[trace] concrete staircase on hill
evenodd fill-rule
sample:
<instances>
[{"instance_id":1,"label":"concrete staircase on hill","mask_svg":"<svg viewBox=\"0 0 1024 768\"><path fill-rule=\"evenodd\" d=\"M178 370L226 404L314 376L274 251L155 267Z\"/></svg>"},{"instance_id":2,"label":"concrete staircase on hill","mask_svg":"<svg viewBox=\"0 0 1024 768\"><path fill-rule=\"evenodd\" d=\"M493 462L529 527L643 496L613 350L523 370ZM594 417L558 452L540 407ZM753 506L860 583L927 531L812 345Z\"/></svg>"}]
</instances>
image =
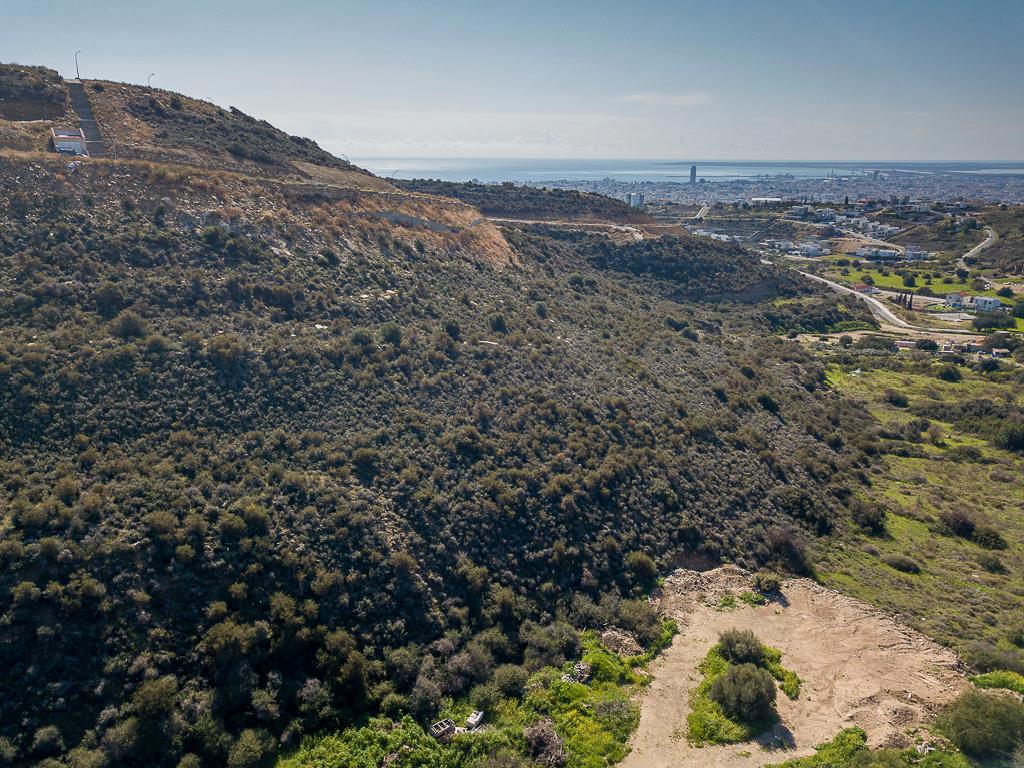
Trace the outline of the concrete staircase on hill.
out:
<instances>
[{"instance_id":1,"label":"concrete staircase on hill","mask_svg":"<svg viewBox=\"0 0 1024 768\"><path fill-rule=\"evenodd\" d=\"M73 108L79 118L79 126L84 133L87 154L92 157L102 158L111 156L94 116L91 105L82 82L77 80L66 81Z\"/></svg>"}]
</instances>

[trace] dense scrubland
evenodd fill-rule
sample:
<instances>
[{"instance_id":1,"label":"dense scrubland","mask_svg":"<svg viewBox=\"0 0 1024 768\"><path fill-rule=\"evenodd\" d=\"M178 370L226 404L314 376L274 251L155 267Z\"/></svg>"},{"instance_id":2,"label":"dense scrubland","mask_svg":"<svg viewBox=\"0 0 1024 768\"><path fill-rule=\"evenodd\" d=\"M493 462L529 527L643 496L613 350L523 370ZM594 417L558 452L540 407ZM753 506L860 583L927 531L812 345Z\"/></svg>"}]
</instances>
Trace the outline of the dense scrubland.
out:
<instances>
[{"instance_id":1,"label":"dense scrubland","mask_svg":"<svg viewBox=\"0 0 1024 768\"><path fill-rule=\"evenodd\" d=\"M818 322L801 310L830 300L781 276L753 270L748 279L795 301L782 314L774 304L670 299L707 291L706 267L731 276L730 289L743 293L742 274L728 263L747 256L676 239L657 245L658 274L633 267L646 250L565 241L528 231L500 231L441 200L325 190L138 163L95 163L72 170L59 161L4 161L0 376L3 446L2 588L7 599L0 659L9 673L2 703L3 751L18 763L63 756L73 764L257 764L305 734L359 723L369 713L426 722L451 700L464 700L580 656L582 629L619 626L648 647L662 630L642 598L659 571L685 556L805 570L804 542L836 527L869 461L848 438L868 417L827 392L822 365L778 333Z\"/></svg>"},{"instance_id":2,"label":"dense scrubland","mask_svg":"<svg viewBox=\"0 0 1024 768\"><path fill-rule=\"evenodd\" d=\"M67 94L62 80L57 72L48 68L13 64L1 64L0 69L0 120L31 120L52 119L64 115L67 105Z\"/></svg>"},{"instance_id":3,"label":"dense scrubland","mask_svg":"<svg viewBox=\"0 0 1024 768\"><path fill-rule=\"evenodd\" d=\"M451 182L425 179L389 179L396 187L409 191L451 197L471 205L487 216L528 219L615 222L648 222L649 218L624 202L606 196L570 190L547 190L511 184L487 184Z\"/></svg>"},{"instance_id":4,"label":"dense scrubland","mask_svg":"<svg viewBox=\"0 0 1024 768\"><path fill-rule=\"evenodd\" d=\"M638 715L629 695L645 682L644 666L672 637L645 600L660 574L679 564L730 561L756 568L813 573L894 609L965 652L994 686L1019 667L1020 536L1011 515L1015 489L975 507L938 493L913 509L897 494L904 460L980 494L1009 485L1020 451L1017 369L915 362L904 370L882 344L862 343L826 361L785 337L871 325L862 303L835 297L735 247L679 235L633 241L539 225L499 227L481 215L631 221L623 205L593 196L499 187L393 186L259 120L170 93L111 83L88 83L97 116L121 160L72 164L36 154L0 157L0 661L0 763L53 766L258 766L280 759L286 765L604 766L621 758ZM464 716L472 706L486 709L491 729L441 745L423 727L439 715ZM857 390L855 383L898 372L912 382L880 400ZM920 584L948 578L964 600L940 606ZM612 627L636 648L609 650L598 632ZM967 558L981 566L981 589L960 573Z\"/></svg>"}]
</instances>

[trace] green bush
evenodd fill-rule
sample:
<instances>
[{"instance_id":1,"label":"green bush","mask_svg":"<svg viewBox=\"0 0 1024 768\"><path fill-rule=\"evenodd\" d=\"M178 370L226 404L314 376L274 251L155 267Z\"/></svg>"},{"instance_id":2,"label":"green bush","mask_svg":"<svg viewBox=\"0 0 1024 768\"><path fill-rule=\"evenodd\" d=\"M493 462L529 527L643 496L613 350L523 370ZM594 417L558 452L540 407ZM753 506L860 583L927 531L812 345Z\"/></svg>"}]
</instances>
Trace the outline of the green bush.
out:
<instances>
[{"instance_id":1,"label":"green bush","mask_svg":"<svg viewBox=\"0 0 1024 768\"><path fill-rule=\"evenodd\" d=\"M993 442L996 446L1007 450L1016 451L1024 451L1024 424L1004 424L997 432L993 440Z\"/></svg>"},{"instance_id":2,"label":"green bush","mask_svg":"<svg viewBox=\"0 0 1024 768\"><path fill-rule=\"evenodd\" d=\"M785 761L769 768L970 768L966 760L958 753L947 751L934 751L922 756L915 749L899 750L888 749L872 750L867 747L867 735L862 729L854 727L843 730L829 742L816 746L814 755Z\"/></svg>"},{"instance_id":3,"label":"green bush","mask_svg":"<svg viewBox=\"0 0 1024 768\"><path fill-rule=\"evenodd\" d=\"M40 757L48 757L60 754L64 748L64 741L60 731L55 724L41 727L35 731L33 738L31 749L33 755Z\"/></svg>"},{"instance_id":4,"label":"green bush","mask_svg":"<svg viewBox=\"0 0 1024 768\"><path fill-rule=\"evenodd\" d=\"M886 524L886 510L876 502L867 502L856 498L851 501L851 515L853 522L866 532L875 535L884 533Z\"/></svg>"},{"instance_id":5,"label":"green bush","mask_svg":"<svg viewBox=\"0 0 1024 768\"><path fill-rule=\"evenodd\" d=\"M647 554L637 551L629 553L626 558L626 565L636 578L639 583L643 585L649 585L657 575L657 567L655 563Z\"/></svg>"},{"instance_id":6,"label":"green bush","mask_svg":"<svg viewBox=\"0 0 1024 768\"><path fill-rule=\"evenodd\" d=\"M918 574L921 570L920 564L911 557L901 554L887 554L881 558L889 566L899 571L910 574Z\"/></svg>"},{"instance_id":7,"label":"green bush","mask_svg":"<svg viewBox=\"0 0 1024 768\"><path fill-rule=\"evenodd\" d=\"M229 752L227 763L227 768L254 768L265 765L272 759L275 742L272 736L264 730L246 729L241 733Z\"/></svg>"},{"instance_id":8,"label":"green bush","mask_svg":"<svg viewBox=\"0 0 1024 768\"><path fill-rule=\"evenodd\" d=\"M517 665L507 664L497 668L491 676L490 684L505 698L518 698L523 695L529 676L525 669Z\"/></svg>"},{"instance_id":9,"label":"green bush","mask_svg":"<svg viewBox=\"0 0 1024 768\"><path fill-rule=\"evenodd\" d=\"M708 697L721 706L726 714L748 724L757 724L772 720L776 717L775 709L776 693L775 681L769 672L751 663L744 663L732 667L723 675L714 681L708 691Z\"/></svg>"},{"instance_id":10,"label":"green bush","mask_svg":"<svg viewBox=\"0 0 1024 768\"><path fill-rule=\"evenodd\" d=\"M774 595L780 592L781 588L781 579L778 574L770 571L759 571L754 577L752 585L754 590L761 595L768 596Z\"/></svg>"},{"instance_id":11,"label":"green bush","mask_svg":"<svg viewBox=\"0 0 1024 768\"><path fill-rule=\"evenodd\" d=\"M140 316L131 310L122 310L111 323L111 330L113 334L123 339L140 338L145 336L146 332L146 327L144 322Z\"/></svg>"},{"instance_id":12,"label":"green bush","mask_svg":"<svg viewBox=\"0 0 1024 768\"><path fill-rule=\"evenodd\" d=\"M732 664L743 664L748 663L758 665L763 664L765 659L765 649L763 645L753 632L749 630L728 629L720 634L718 646L720 654Z\"/></svg>"},{"instance_id":13,"label":"green bush","mask_svg":"<svg viewBox=\"0 0 1024 768\"><path fill-rule=\"evenodd\" d=\"M909 402L907 396L903 393L890 389L885 392L884 398L886 402L896 407L904 408L907 407Z\"/></svg>"},{"instance_id":14,"label":"green bush","mask_svg":"<svg viewBox=\"0 0 1024 768\"><path fill-rule=\"evenodd\" d=\"M968 755L979 759L1008 758L1024 741L1024 704L1010 696L974 691L967 691L955 700L937 720L937 726L955 745Z\"/></svg>"}]
</instances>

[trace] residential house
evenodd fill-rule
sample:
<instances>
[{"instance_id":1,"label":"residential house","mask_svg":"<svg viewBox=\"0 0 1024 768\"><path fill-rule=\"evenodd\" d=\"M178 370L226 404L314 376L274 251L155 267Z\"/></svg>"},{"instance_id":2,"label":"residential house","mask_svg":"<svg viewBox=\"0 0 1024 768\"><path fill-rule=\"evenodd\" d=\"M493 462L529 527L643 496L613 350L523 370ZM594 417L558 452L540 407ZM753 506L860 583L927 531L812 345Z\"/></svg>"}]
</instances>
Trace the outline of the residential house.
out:
<instances>
[{"instance_id":1,"label":"residential house","mask_svg":"<svg viewBox=\"0 0 1024 768\"><path fill-rule=\"evenodd\" d=\"M998 298L981 296L974 296L972 301L975 311L986 313L996 312L1002 310L1002 304Z\"/></svg>"},{"instance_id":2,"label":"residential house","mask_svg":"<svg viewBox=\"0 0 1024 768\"><path fill-rule=\"evenodd\" d=\"M967 300L970 298L969 295L963 292L954 292L946 295L944 304L948 307L962 310L967 307Z\"/></svg>"}]
</instances>

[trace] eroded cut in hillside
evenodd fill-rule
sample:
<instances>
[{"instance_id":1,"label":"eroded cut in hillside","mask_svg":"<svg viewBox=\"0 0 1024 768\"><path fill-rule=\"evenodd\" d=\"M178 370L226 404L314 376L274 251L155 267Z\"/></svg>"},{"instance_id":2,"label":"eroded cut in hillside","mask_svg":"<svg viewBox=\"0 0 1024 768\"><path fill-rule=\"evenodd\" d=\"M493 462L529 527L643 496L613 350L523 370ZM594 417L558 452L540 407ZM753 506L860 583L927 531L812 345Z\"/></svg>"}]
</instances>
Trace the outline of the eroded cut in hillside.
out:
<instances>
[{"instance_id":1,"label":"eroded cut in hillside","mask_svg":"<svg viewBox=\"0 0 1024 768\"><path fill-rule=\"evenodd\" d=\"M785 580L780 597L762 606L747 606L739 596L751 592L751 577L743 570L729 566L702 573L680 569L670 576L656 597L661 613L676 620L681 630L670 646L651 668L653 681L642 697L640 723L632 742L632 752L622 764L626 768L697 768L727 766L751 768L813 753L815 746L832 738L842 729L857 725L867 731L870 746L908 747L919 727L968 686L960 659L952 652L874 608L803 578ZM802 680L800 695L794 700L778 696L781 725L749 742L723 746L690 746L685 737L690 694L701 679L697 667L722 631L732 628L753 630L764 643L781 650L786 663Z\"/></svg>"}]
</instances>

